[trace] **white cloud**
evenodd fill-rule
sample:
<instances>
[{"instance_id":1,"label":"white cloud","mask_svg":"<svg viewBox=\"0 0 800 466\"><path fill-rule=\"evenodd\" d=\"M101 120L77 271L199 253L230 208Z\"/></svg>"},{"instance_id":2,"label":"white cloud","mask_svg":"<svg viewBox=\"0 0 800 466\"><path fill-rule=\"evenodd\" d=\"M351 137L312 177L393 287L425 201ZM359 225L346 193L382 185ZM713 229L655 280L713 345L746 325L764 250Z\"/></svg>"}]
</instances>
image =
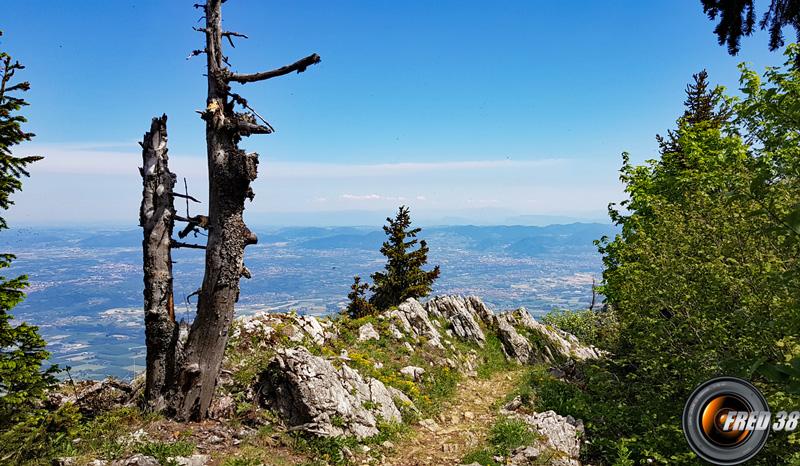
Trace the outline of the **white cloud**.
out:
<instances>
[{"instance_id":1,"label":"white cloud","mask_svg":"<svg viewBox=\"0 0 800 466\"><path fill-rule=\"evenodd\" d=\"M590 212L603 216L608 202L622 199L615 168L603 166L601 161L583 159L499 160L363 164L304 162L279 162L262 158L259 176L253 185L257 198L246 206L249 215L283 212L308 213L309 221L316 221L313 212L359 211L382 212L401 204L413 205L416 214L449 216L456 212L486 212L492 210L514 213L555 213ZM17 223L40 223L55 224L118 221L136 225L141 198L141 179L137 168L141 163L141 155L135 143L105 143L101 144L29 144L14 154L41 154L45 159L31 166L31 178L24 181L25 189L14 197L16 205L8 214ZM178 190L183 191L183 177L187 177L190 193L204 203L192 206L192 212L203 212L207 207L207 171L204 157L170 153L170 167L178 176Z\"/></svg>"},{"instance_id":2,"label":"white cloud","mask_svg":"<svg viewBox=\"0 0 800 466\"><path fill-rule=\"evenodd\" d=\"M338 178L394 176L422 173L482 172L492 170L529 169L561 166L568 163L568 159L552 158L533 160L489 160L467 161L413 162L367 164L273 161L261 156L260 175L265 178ZM18 154L39 154L46 158L31 167L34 173L114 175L119 174L138 174L137 167L141 165L141 154L136 143L124 142L120 143L50 144L27 144ZM204 156L169 153L171 170L181 176L196 178L206 176L206 162Z\"/></svg>"},{"instance_id":3,"label":"white cloud","mask_svg":"<svg viewBox=\"0 0 800 466\"><path fill-rule=\"evenodd\" d=\"M408 199L403 196L388 196L373 194L358 195L346 193L341 195L340 198L344 200L351 201L405 201ZM417 196L418 198L423 196Z\"/></svg>"}]
</instances>

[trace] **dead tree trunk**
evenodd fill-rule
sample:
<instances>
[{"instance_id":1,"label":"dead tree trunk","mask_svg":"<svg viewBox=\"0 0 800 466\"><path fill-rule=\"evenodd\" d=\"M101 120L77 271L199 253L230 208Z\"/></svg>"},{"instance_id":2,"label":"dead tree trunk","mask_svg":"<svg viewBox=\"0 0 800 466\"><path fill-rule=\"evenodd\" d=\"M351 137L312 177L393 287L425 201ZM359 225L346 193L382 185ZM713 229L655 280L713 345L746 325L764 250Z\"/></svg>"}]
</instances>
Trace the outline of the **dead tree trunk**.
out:
<instances>
[{"instance_id":1,"label":"dead tree trunk","mask_svg":"<svg viewBox=\"0 0 800 466\"><path fill-rule=\"evenodd\" d=\"M213 397L234 314L234 304L238 301L240 276L250 275L243 263L245 246L258 242L256 237L243 222L244 201L255 196L249 185L257 176L258 155L240 150L238 144L243 136L272 133L272 127L252 109L242 97L231 92L230 82L246 83L264 80L294 72L303 72L306 67L319 62L321 58L314 54L295 63L272 71L242 75L233 73L227 67L227 58L223 55L222 40L224 36L233 46L232 37L247 37L233 31L223 31L221 27L221 5L225 0L208 0L206 4L197 6L204 9L206 24L197 30L205 34L205 49L196 51L191 55L207 54L208 92L205 109L201 114L206 123L207 156L209 179L209 208L207 222L208 239L206 247L205 274L198 298L197 314L192 324L177 371L177 381L172 399L174 414L179 419L201 419L205 417ZM246 110L241 113L234 111L234 104L240 104Z\"/></svg>"},{"instance_id":2,"label":"dead tree trunk","mask_svg":"<svg viewBox=\"0 0 800 466\"><path fill-rule=\"evenodd\" d=\"M140 170L143 181L143 195L140 211L140 224L143 229L144 306L145 316L145 330L147 353L146 362L145 403L150 410L159 411L165 407L167 391L173 383L175 371L175 352L177 333L174 311L171 242L175 212L173 198L175 175L170 172L168 166L166 121L167 116L152 119L150 131L145 134L142 143L143 166Z\"/></svg>"}]
</instances>

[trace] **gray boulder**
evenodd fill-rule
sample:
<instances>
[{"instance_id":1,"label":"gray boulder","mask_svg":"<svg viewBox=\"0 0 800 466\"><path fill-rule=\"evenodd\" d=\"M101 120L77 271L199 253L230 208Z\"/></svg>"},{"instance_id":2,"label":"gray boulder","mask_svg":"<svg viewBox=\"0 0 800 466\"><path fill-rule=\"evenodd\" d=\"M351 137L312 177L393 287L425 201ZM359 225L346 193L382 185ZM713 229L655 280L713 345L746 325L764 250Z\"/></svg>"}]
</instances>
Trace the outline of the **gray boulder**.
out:
<instances>
[{"instance_id":1,"label":"gray boulder","mask_svg":"<svg viewBox=\"0 0 800 466\"><path fill-rule=\"evenodd\" d=\"M547 344L544 350L544 362L555 362L554 354L564 359L583 360L600 358L603 352L592 346L584 345L573 335L554 327L542 324L536 321L523 306L515 310L505 312L498 315L496 319L503 320L513 326L524 328L541 336Z\"/></svg>"},{"instance_id":2,"label":"gray boulder","mask_svg":"<svg viewBox=\"0 0 800 466\"><path fill-rule=\"evenodd\" d=\"M261 377L259 396L261 403L274 409L286 422L292 430L302 430L325 437L348 435L363 438L376 435L378 418L399 423L401 416L393 400L393 395L382 382L372 378L365 379L357 372L344 364L338 370L328 360L313 355L304 348L280 349Z\"/></svg>"},{"instance_id":3,"label":"gray boulder","mask_svg":"<svg viewBox=\"0 0 800 466\"><path fill-rule=\"evenodd\" d=\"M380 335L375 329L372 323L368 323L361 326L358 331L359 332L358 341L376 340L380 340Z\"/></svg>"},{"instance_id":4,"label":"gray boulder","mask_svg":"<svg viewBox=\"0 0 800 466\"><path fill-rule=\"evenodd\" d=\"M477 322L482 319L473 307L473 300L470 298L465 298L461 296L439 296L432 299L426 303L425 308L429 314L446 319L451 325L453 333L463 340L467 341L471 341L483 346L486 338L482 329ZM477 298L474 298L484 310L486 306Z\"/></svg>"},{"instance_id":5,"label":"gray boulder","mask_svg":"<svg viewBox=\"0 0 800 466\"><path fill-rule=\"evenodd\" d=\"M505 355L509 360L513 360L521 364L528 364L532 362L534 353L531 343L524 337L518 333L512 324L500 316L497 316L495 320L495 327L498 337L502 344Z\"/></svg>"},{"instance_id":6,"label":"gray boulder","mask_svg":"<svg viewBox=\"0 0 800 466\"><path fill-rule=\"evenodd\" d=\"M187 457L174 457L170 458L175 465L179 466L206 466L210 461L210 455L197 454Z\"/></svg>"},{"instance_id":7,"label":"gray boulder","mask_svg":"<svg viewBox=\"0 0 800 466\"><path fill-rule=\"evenodd\" d=\"M140 454L136 454L128 458L114 461L111 464L111 466L160 466L159 461L153 457Z\"/></svg>"},{"instance_id":8,"label":"gray boulder","mask_svg":"<svg viewBox=\"0 0 800 466\"><path fill-rule=\"evenodd\" d=\"M395 320L405 333L410 335L416 339L422 337L426 338L429 345L439 348L443 348L441 341L441 336L432 323L426 310L416 299L409 298L388 314L389 318Z\"/></svg>"},{"instance_id":9,"label":"gray boulder","mask_svg":"<svg viewBox=\"0 0 800 466\"><path fill-rule=\"evenodd\" d=\"M526 446L517 449L511 454L510 465L540 464L537 460L546 455L551 465L568 466L580 466L579 460L581 440L584 434L584 427L582 421L576 420L570 416L561 416L552 411L547 411L542 413L526 414L511 413L511 416L524 421L537 433L538 437L534 445Z\"/></svg>"}]
</instances>

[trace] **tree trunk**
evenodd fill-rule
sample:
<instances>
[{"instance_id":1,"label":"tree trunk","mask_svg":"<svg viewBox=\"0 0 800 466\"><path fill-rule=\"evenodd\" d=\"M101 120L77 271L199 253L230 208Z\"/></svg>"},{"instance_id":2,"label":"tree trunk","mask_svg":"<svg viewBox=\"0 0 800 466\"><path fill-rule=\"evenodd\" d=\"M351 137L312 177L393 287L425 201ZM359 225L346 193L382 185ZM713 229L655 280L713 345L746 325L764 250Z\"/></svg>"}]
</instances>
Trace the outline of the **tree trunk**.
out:
<instances>
[{"instance_id":1,"label":"tree trunk","mask_svg":"<svg viewBox=\"0 0 800 466\"><path fill-rule=\"evenodd\" d=\"M239 294L239 281L243 268L244 246L257 242L243 222L244 200L253 196L249 184L257 175L257 154L246 154L237 147L240 136L234 123L237 118L228 99L230 89L224 78L221 49L221 5L219 0L209 0L206 10L206 43L208 74L208 87L207 106L202 118L206 121L206 132L209 187L208 236L204 279L198 298L198 309L185 346L178 381L179 394L175 399L176 417L184 419L200 419L205 417L213 397L234 313L234 306Z\"/></svg>"},{"instance_id":2,"label":"tree trunk","mask_svg":"<svg viewBox=\"0 0 800 466\"><path fill-rule=\"evenodd\" d=\"M175 352L178 330L175 320L174 312L171 243L175 211L173 203L173 189L176 176L170 172L168 166L166 121L167 116L152 119L150 131L145 134L142 143L143 166L140 170L143 180L143 195L140 211L140 225L143 229L144 306L145 316L145 330L147 353L146 363L145 402L148 409L158 411L164 408L168 388L172 386L175 372Z\"/></svg>"},{"instance_id":3,"label":"tree trunk","mask_svg":"<svg viewBox=\"0 0 800 466\"><path fill-rule=\"evenodd\" d=\"M201 114L206 123L207 156L209 180L209 210L205 224L208 234L204 278L198 297L197 313L176 364L175 379L170 388L170 413L178 419L195 420L205 418L214 394L225 351L234 314L234 305L238 301L240 277L250 275L243 262L244 247L257 242L256 237L243 222L244 201L255 197L249 185L257 176L258 155L254 153L247 154L237 146L241 138L255 134L269 134L274 130L240 95L231 92L230 83L235 82L243 84L269 79L294 72L301 72L320 61L319 55L313 54L293 64L269 71L250 74L236 74L227 69L227 59L222 52L222 37L226 38L233 46L232 39L246 37L242 34L221 29L221 5L225 0L207 0L206 4L194 5L205 10L205 28L197 28L206 38L205 49L192 52L191 57L206 53L208 90L205 110ZM241 113L234 111L235 103L248 110ZM190 246L173 242L173 247ZM148 345L148 372L150 363Z\"/></svg>"}]
</instances>

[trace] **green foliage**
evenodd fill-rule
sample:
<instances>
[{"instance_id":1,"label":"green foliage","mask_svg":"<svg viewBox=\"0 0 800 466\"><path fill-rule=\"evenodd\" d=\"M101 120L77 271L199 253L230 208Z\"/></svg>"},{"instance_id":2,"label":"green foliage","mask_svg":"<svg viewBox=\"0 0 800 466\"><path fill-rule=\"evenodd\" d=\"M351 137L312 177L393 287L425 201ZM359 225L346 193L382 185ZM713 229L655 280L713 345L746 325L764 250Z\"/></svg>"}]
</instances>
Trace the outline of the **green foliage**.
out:
<instances>
[{"instance_id":1,"label":"green foliage","mask_svg":"<svg viewBox=\"0 0 800 466\"><path fill-rule=\"evenodd\" d=\"M384 310L398 305L408 298L417 298L426 296L430 293L433 282L438 278L440 271L438 264L432 271L425 271L421 268L427 263L427 257L429 249L425 240L417 240L417 235L421 232L420 228L410 228L411 224L410 211L408 207L401 205L395 218L387 218L388 225L382 227L389 238L381 247L381 253L388 258L385 271L372 274L374 295L369 301L379 309ZM413 249L419 242L419 248Z\"/></svg>"},{"instance_id":2,"label":"green foliage","mask_svg":"<svg viewBox=\"0 0 800 466\"><path fill-rule=\"evenodd\" d=\"M678 120L678 129L660 140L661 158L634 166L625 153L621 176L629 198L608 210L613 221L623 229L617 237L598 241L605 268L601 291L611 306L612 326L595 326L590 317L554 316L558 324L591 339L613 355L608 361L580 365L580 386L571 388L553 380L539 381L537 404L585 419L592 444L586 449L590 460L611 464L639 464L647 460L660 464L696 464L679 427L683 404L697 383L721 374L749 377L754 361L784 363L800 327L798 299L800 239L800 143L800 73L793 66L798 48L791 46L787 68L768 68L765 85L753 71L742 67L743 100L725 98L721 88L709 90L704 73L695 76L695 83L687 89L686 113ZM769 465L798 452L798 443L776 436L756 460ZM775 384L760 384L770 401L777 399L787 406L796 406L800 400Z\"/></svg>"},{"instance_id":3,"label":"green foliage","mask_svg":"<svg viewBox=\"0 0 800 466\"><path fill-rule=\"evenodd\" d=\"M365 297L366 292L369 288L369 284L360 282L361 278L357 274L354 278L354 282L351 286L351 291L348 295L349 302L346 311L350 318L355 319L375 314L377 311L376 307L368 301Z\"/></svg>"},{"instance_id":4,"label":"green foliage","mask_svg":"<svg viewBox=\"0 0 800 466\"><path fill-rule=\"evenodd\" d=\"M174 461L169 459L179 456L188 456L192 454L195 448L194 444L183 441L171 442L173 443L163 442L151 442L141 445L137 448L137 452L157 459L161 465L165 465L178 464Z\"/></svg>"},{"instance_id":5,"label":"green foliage","mask_svg":"<svg viewBox=\"0 0 800 466\"><path fill-rule=\"evenodd\" d=\"M221 466L260 466L264 464L262 461L256 458L226 458L221 464Z\"/></svg>"},{"instance_id":6,"label":"green foliage","mask_svg":"<svg viewBox=\"0 0 800 466\"><path fill-rule=\"evenodd\" d=\"M719 20L713 32L717 35L719 44L727 46L728 52L732 55L736 55L739 51L741 37L749 36L754 32L756 24L756 14L753 0L728 1L722 0L701 0L704 11L711 20ZM800 3L796 0L770 0L769 5L758 24L761 29L769 31L769 48L773 51L784 45L784 28L789 26L794 27L796 34L800 35L800 18L798 14L800 10Z\"/></svg>"},{"instance_id":7,"label":"green foliage","mask_svg":"<svg viewBox=\"0 0 800 466\"><path fill-rule=\"evenodd\" d=\"M505 463L499 463L493 458L508 456L512 450L522 446L532 445L536 441L537 436L524 421L516 419L506 418L501 418L494 424L490 430L488 438L488 446L471 452L465 456L461 463L466 464L476 462L482 465L497 465Z\"/></svg>"},{"instance_id":8,"label":"green foliage","mask_svg":"<svg viewBox=\"0 0 800 466\"><path fill-rule=\"evenodd\" d=\"M541 319L542 323L555 327L575 335L582 343L604 348L613 347L619 334L618 324L615 313L610 311L596 311L587 309L575 311L567 310L556 310L547 314Z\"/></svg>"},{"instance_id":9,"label":"green foliage","mask_svg":"<svg viewBox=\"0 0 800 466\"><path fill-rule=\"evenodd\" d=\"M67 404L61 408L51 411L40 409L32 410L24 416L16 416L17 422L4 429L0 429L0 464L27 464L48 463L50 458L58 456L67 456L74 451L72 440L78 431L81 416L73 405Z\"/></svg>"},{"instance_id":10,"label":"green foliage","mask_svg":"<svg viewBox=\"0 0 800 466\"><path fill-rule=\"evenodd\" d=\"M478 377L485 379L489 379L493 375L499 372L505 371L509 371L517 367L515 362L511 361L506 357L502 347L502 343L496 333L492 332L485 332L486 340L484 347L479 350L480 362L476 370Z\"/></svg>"},{"instance_id":11,"label":"green foliage","mask_svg":"<svg viewBox=\"0 0 800 466\"><path fill-rule=\"evenodd\" d=\"M69 418L66 411L47 413L40 406L48 388L54 384L56 367L42 369L42 362L50 356L45 349L45 341L38 335L38 328L24 323L14 325L10 311L25 298L23 291L27 285L27 276L12 278L0 276L0 431L9 440L8 436L16 438L20 443L4 445L25 445L47 433L56 433L53 429L68 424L62 416ZM42 157L17 157L11 154L13 146L29 140L35 135L23 131L22 124L27 121L19 112L27 103L21 98L12 94L28 91L30 85L26 82L12 82L16 73L25 67L4 52L0 52L0 209L6 210L14 204L10 197L22 188L21 179L29 175L25 168ZM8 268L14 258L13 254L3 253L0 257L0 269ZM8 227L4 218L0 216L0 231ZM39 450L33 448L20 454L33 455ZM56 440L42 441L43 446Z\"/></svg>"}]
</instances>

